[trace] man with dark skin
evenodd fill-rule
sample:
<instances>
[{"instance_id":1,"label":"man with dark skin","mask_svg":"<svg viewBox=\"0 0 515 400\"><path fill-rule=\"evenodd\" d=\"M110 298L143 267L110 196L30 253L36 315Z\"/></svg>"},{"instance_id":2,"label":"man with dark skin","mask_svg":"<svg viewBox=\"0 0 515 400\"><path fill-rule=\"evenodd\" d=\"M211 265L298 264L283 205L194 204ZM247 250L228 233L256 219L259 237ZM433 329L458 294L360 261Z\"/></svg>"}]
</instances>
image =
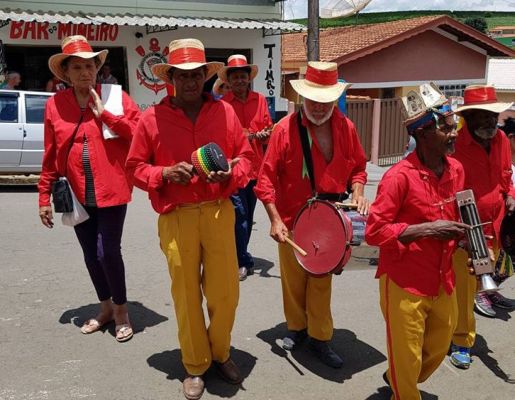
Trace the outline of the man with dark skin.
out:
<instances>
[{"instance_id":1,"label":"man with dark skin","mask_svg":"<svg viewBox=\"0 0 515 400\"><path fill-rule=\"evenodd\" d=\"M161 249L167 259L183 364L187 374L183 382L183 395L190 400L198 400L204 392L204 374L213 363L221 377L232 384L238 384L244 379L230 356L231 333L239 296L239 287L234 232L234 210L229 197L237 189L246 185L253 154L236 115L230 106L202 92L205 81L214 76L222 63L206 62L203 44L195 39L182 39L170 42L169 63L153 65L152 70L155 75L175 88L175 95L166 97L158 104L145 111L137 127L127 160L127 169L136 186L148 192L154 210L159 213L158 228ZM191 162L191 155L197 148L211 142L216 143L228 159L229 171L211 172L204 181L196 172ZM203 307L204 297L207 308L209 325L206 325Z\"/></svg>"},{"instance_id":2,"label":"man with dark skin","mask_svg":"<svg viewBox=\"0 0 515 400\"><path fill-rule=\"evenodd\" d=\"M497 101L495 89L490 86L474 85L466 88L464 92L464 105L456 110L457 114L463 117L464 122L456 144L456 153L452 156L462 163L465 175L465 189L473 190L480 220L484 224L483 229L487 238L487 244L494 260L499 257L499 239L501 222L505 215L515 212L515 192L511 178L511 153L509 140L497 127L499 113L509 108L511 104ZM470 350L474 343L476 333L474 311L474 303L479 313L493 318L497 314L492 306L509 309L513 307L513 302L498 293L488 293L479 291L476 276L469 273L467 265L468 255L465 249L457 249L453 257L453 264L456 275L456 289L458 305L458 323L454 335L450 358L451 363L461 369L469 368L471 361Z\"/></svg>"},{"instance_id":3,"label":"man with dark skin","mask_svg":"<svg viewBox=\"0 0 515 400\"><path fill-rule=\"evenodd\" d=\"M376 199L371 206L365 237L368 244L380 247L379 265L376 276L380 281L380 305L385 320L388 352L388 370L382 377L390 386L393 393L392 400L421 399L417 384L428 379L438 367L446 355L456 323L457 307L451 258L457 239L463 236L469 226L460 222L455 197L456 192L463 190L463 170L460 163L447 156L454 151L457 134L455 121L448 102L435 105L428 104L418 113L406 121L408 133L416 139L416 150L391 168L384 176L379 185Z\"/></svg>"}]
</instances>

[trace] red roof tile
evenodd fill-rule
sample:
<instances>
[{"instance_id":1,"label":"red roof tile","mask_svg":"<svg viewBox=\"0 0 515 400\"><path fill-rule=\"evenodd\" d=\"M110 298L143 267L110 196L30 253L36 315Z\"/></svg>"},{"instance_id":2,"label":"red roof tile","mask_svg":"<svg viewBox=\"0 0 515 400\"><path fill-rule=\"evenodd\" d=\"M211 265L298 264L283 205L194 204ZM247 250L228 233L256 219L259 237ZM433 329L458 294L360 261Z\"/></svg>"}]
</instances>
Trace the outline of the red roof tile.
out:
<instances>
[{"instance_id":1,"label":"red roof tile","mask_svg":"<svg viewBox=\"0 0 515 400\"><path fill-rule=\"evenodd\" d=\"M487 42L490 46L498 46L491 39L477 31L445 15L438 16L427 16L384 23L350 26L321 30L319 39L320 43L320 61L350 61L349 57L354 59L379 50L431 28L441 25L452 25L454 29L464 30L468 36L473 36L477 40ZM297 34L286 34L282 36L282 63L301 63L306 61L306 46L307 34L302 32Z\"/></svg>"}]
</instances>

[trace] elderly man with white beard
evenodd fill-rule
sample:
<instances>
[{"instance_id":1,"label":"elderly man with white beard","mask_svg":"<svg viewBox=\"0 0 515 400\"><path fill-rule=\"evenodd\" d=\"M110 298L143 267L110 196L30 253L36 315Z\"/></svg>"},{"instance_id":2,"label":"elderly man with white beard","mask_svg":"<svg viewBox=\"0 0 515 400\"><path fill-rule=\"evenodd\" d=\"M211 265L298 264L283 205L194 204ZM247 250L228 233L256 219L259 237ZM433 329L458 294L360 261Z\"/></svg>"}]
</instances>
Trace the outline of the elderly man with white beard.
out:
<instances>
[{"instance_id":1,"label":"elderly man with white beard","mask_svg":"<svg viewBox=\"0 0 515 400\"><path fill-rule=\"evenodd\" d=\"M309 347L322 362L333 368L341 368L344 360L328 346L333 334L333 324L330 307L332 275L314 276L305 271L298 262L291 247L286 242L286 237L290 236L296 215L315 192L318 198L331 201L342 200L346 191L351 191L351 200L362 214L368 213L369 203L364 196L364 186L366 182L366 158L353 123L334 107L335 102L349 85L338 82L337 63L317 62L308 62L305 79L290 81L293 87L304 99L302 110L284 118L274 127L258 178L255 193L265 206L271 223L270 236L278 242L284 311L289 332L283 340L283 348L291 350L309 337ZM304 157L304 147L308 160Z\"/></svg>"}]
</instances>

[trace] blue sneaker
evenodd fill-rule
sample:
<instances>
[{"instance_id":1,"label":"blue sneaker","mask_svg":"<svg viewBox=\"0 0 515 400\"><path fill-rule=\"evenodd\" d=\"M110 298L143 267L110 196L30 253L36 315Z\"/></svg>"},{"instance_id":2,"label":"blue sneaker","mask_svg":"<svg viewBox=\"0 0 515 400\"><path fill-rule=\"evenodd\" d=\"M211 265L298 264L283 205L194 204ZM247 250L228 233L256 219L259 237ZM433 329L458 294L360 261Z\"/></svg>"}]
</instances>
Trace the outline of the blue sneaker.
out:
<instances>
[{"instance_id":1,"label":"blue sneaker","mask_svg":"<svg viewBox=\"0 0 515 400\"><path fill-rule=\"evenodd\" d=\"M465 347L457 346L453 344L451 347L450 362L458 368L463 369L469 369L471 361L470 348Z\"/></svg>"}]
</instances>

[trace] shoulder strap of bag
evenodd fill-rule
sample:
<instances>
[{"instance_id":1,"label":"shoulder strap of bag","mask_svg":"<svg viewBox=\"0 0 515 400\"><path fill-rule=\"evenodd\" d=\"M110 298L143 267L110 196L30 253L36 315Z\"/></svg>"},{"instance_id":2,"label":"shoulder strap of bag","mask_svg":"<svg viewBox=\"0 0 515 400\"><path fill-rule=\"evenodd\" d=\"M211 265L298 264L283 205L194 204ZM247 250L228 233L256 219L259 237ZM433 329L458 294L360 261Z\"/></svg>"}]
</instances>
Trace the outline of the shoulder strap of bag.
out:
<instances>
[{"instance_id":1,"label":"shoulder strap of bag","mask_svg":"<svg viewBox=\"0 0 515 400\"><path fill-rule=\"evenodd\" d=\"M65 168L64 176L66 177L67 173L67 171L68 157L74 142L75 137L82 122L83 118L84 112L81 112L81 115L79 120L75 128L70 141L67 151L66 155Z\"/></svg>"},{"instance_id":2,"label":"shoulder strap of bag","mask_svg":"<svg viewBox=\"0 0 515 400\"><path fill-rule=\"evenodd\" d=\"M317 196L316 195L316 191L314 177L314 171L308 135L307 129L302 123L302 112L299 110L297 117L297 121L298 129L302 146L304 160L306 164L307 169L311 187L313 197Z\"/></svg>"}]
</instances>

